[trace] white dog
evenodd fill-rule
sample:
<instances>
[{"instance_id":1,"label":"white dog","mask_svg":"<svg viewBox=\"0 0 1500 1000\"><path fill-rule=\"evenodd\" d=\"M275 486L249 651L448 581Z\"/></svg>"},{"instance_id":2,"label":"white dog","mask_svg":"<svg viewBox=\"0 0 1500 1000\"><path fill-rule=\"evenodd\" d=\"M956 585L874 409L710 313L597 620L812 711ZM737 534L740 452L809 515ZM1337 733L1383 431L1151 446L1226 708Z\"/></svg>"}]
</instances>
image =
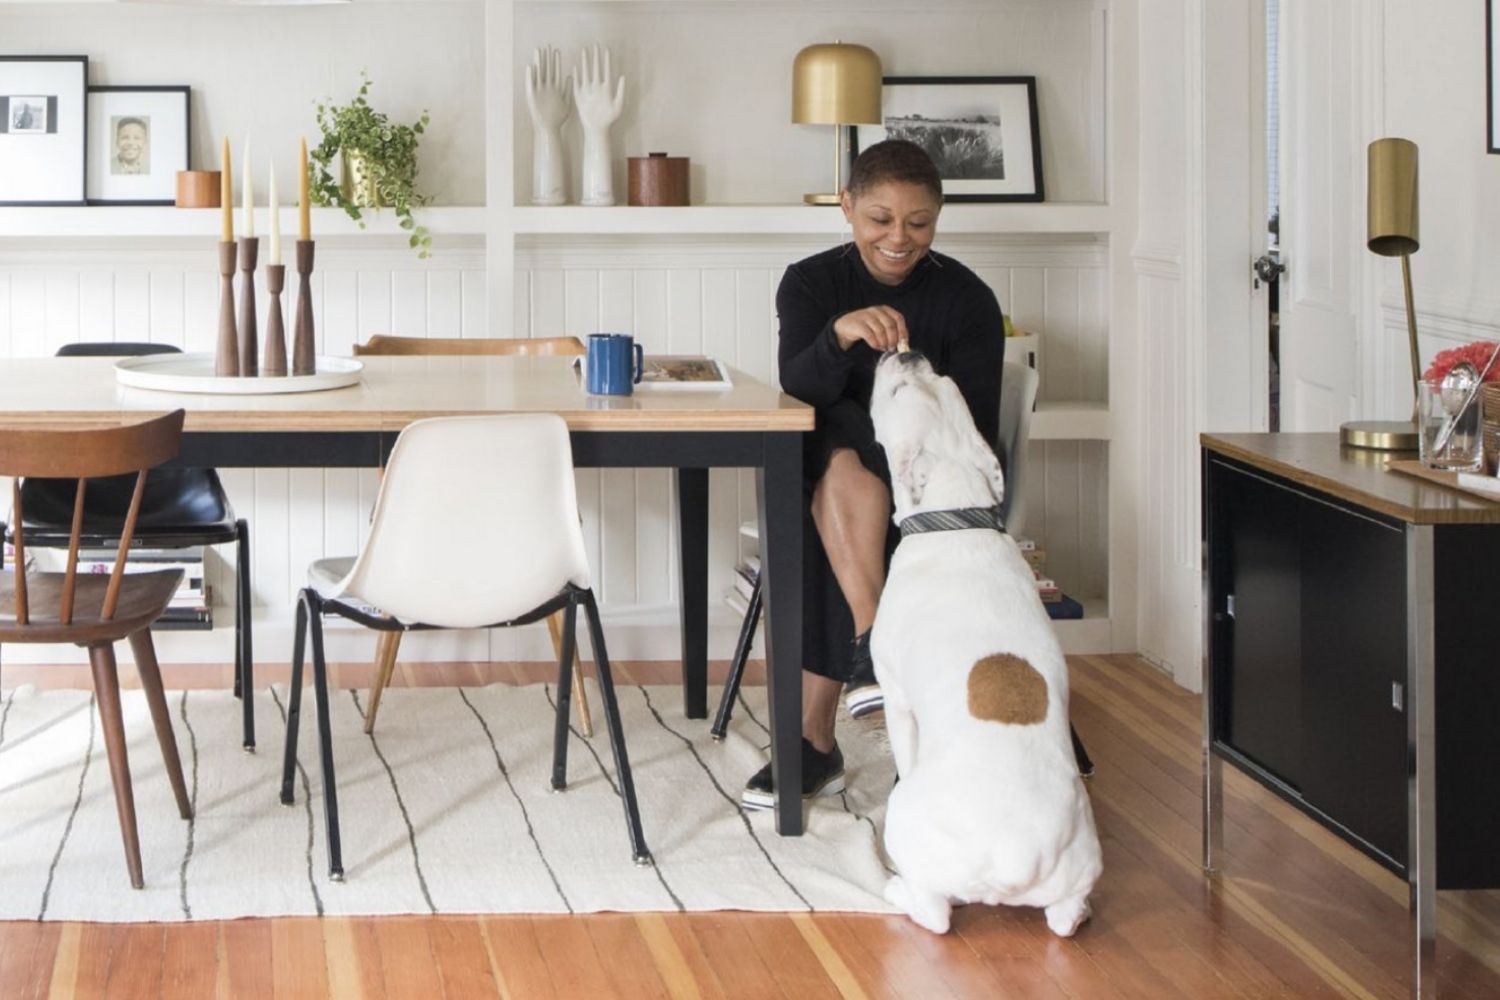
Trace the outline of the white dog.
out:
<instances>
[{"instance_id":1,"label":"white dog","mask_svg":"<svg viewBox=\"0 0 1500 1000\"><path fill-rule=\"evenodd\" d=\"M1102 870L1101 852L1088 797L1079 774L1070 739L1066 664L1026 562L1012 537L990 528L906 532L895 553L874 624L871 652L885 699L885 718L900 780L889 799L885 845L900 874L888 880L885 897L935 934L948 931L953 902L1041 906L1053 933L1069 937L1089 915L1088 897ZM878 364L871 404L875 432L889 459L897 524L918 513L997 507L1005 487L998 460L976 430L964 400L952 379L937 376L921 354L892 352Z\"/></svg>"}]
</instances>

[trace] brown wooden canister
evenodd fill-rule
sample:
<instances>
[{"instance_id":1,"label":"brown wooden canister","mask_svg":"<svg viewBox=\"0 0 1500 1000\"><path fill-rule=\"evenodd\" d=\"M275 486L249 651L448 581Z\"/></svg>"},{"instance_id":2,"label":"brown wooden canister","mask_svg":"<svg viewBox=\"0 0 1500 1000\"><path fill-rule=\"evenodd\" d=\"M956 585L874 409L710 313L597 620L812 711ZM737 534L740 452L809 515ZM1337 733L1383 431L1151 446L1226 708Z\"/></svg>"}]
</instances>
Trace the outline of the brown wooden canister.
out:
<instances>
[{"instance_id":1,"label":"brown wooden canister","mask_svg":"<svg viewBox=\"0 0 1500 1000\"><path fill-rule=\"evenodd\" d=\"M689 204L689 158L675 157L659 152L654 152L645 157L628 157L628 206L685 206Z\"/></svg>"},{"instance_id":2,"label":"brown wooden canister","mask_svg":"<svg viewBox=\"0 0 1500 1000\"><path fill-rule=\"evenodd\" d=\"M186 208L212 208L221 206L221 171L183 170L176 173L176 206Z\"/></svg>"}]
</instances>

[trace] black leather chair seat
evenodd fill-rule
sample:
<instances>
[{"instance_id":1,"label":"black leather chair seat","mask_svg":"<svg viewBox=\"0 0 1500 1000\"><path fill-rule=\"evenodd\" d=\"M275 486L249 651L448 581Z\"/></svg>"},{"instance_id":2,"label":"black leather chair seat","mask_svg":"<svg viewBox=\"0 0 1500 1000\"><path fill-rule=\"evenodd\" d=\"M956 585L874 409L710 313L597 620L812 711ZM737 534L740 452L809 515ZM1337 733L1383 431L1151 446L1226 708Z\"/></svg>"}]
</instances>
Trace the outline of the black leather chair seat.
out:
<instances>
[{"instance_id":1,"label":"black leather chair seat","mask_svg":"<svg viewBox=\"0 0 1500 1000\"><path fill-rule=\"evenodd\" d=\"M233 541L238 536L234 514L216 470L196 468L155 469L148 475L133 543L137 547L180 547ZM22 503L28 543L42 548L67 544L76 493L76 480L27 478L22 485ZM135 475L95 478L88 481L82 544L90 548L117 544L135 486Z\"/></svg>"}]
</instances>

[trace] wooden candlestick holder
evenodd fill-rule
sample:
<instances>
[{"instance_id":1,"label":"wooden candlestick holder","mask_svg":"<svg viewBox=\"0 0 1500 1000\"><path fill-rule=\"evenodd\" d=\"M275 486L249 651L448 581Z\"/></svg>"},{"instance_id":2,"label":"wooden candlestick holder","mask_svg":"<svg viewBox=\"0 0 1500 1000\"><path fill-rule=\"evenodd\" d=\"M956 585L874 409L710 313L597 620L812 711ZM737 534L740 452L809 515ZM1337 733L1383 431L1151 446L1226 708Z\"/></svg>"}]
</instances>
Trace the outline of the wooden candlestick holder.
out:
<instances>
[{"instance_id":1,"label":"wooden candlestick holder","mask_svg":"<svg viewBox=\"0 0 1500 1000\"><path fill-rule=\"evenodd\" d=\"M292 375L315 375L315 338L310 283L310 278L314 264L314 240L299 240L295 241L295 264L298 276L298 291L294 319L292 362Z\"/></svg>"},{"instance_id":2,"label":"wooden candlestick holder","mask_svg":"<svg viewBox=\"0 0 1500 1000\"><path fill-rule=\"evenodd\" d=\"M239 311L239 373L241 377L255 377L258 373L258 343L254 275L257 263L259 238L242 236L239 240L239 267L241 274Z\"/></svg>"},{"instance_id":3,"label":"wooden candlestick holder","mask_svg":"<svg viewBox=\"0 0 1500 1000\"><path fill-rule=\"evenodd\" d=\"M265 376L287 376L287 360L281 294L283 290L286 267L280 264L268 264L266 271L266 286L269 297L266 340L261 374Z\"/></svg>"},{"instance_id":4,"label":"wooden candlestick holder","mask_svg":"<svg viewBox=\"0 0 1500 1000\"><path fill-rule=\"evenodd\" d=\"M235 296L232 278L236 269L237 247L231 239L218 243L219 270L221 281L218 336L215 359L215 375L233 377L239 376L238 339L235 312Z\"/></svg>"}]
</instances>

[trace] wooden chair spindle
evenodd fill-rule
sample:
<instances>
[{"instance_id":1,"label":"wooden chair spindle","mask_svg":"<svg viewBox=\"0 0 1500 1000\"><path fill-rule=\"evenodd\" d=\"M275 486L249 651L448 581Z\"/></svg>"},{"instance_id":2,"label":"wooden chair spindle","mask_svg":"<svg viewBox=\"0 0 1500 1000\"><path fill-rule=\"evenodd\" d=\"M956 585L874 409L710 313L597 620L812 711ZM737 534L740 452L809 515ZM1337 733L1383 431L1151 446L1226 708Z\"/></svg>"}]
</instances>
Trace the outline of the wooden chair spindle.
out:
<instances>
[{"instance_id":1,"label":"wooden chair spindle","mask_svg":"<svg viewBox=\"0 0 1500 1000\"><path fill-rule=\"evenodd\" d=\"M16 619L18 625L29 625L26 579L24 539L24 518L19 476L12 480L13 506L13 515L15 519L15 549L14 556Z\"/></svg>"},{"instance_id":2,"label":"wooden chair spindle","mask_svg":"<svg viewBox=\"0 0 1500 1000\"><path fill-rule=\"evenodd\" d=\"M120 544L117 551L115 563L107 589L101 613L102 620L112 620L116 608L128 553L131 543L139 510L141 505L149 469L142 469L138 474L131 501L121 534Z\"/></svg>"},{"instance_id":3,"label":"wooden chair spindle","mask_svg":"<svg viewBox=\"0 0 1500 1000\"><path fill-rule=\"evenodd\" d=\"M72 623L75 595L77 562L85 508L85 494L87 478L78 478L71 527L63 592L61 598L59 617L60 624L68 625Z\"/></svg>"}]
</instances>

